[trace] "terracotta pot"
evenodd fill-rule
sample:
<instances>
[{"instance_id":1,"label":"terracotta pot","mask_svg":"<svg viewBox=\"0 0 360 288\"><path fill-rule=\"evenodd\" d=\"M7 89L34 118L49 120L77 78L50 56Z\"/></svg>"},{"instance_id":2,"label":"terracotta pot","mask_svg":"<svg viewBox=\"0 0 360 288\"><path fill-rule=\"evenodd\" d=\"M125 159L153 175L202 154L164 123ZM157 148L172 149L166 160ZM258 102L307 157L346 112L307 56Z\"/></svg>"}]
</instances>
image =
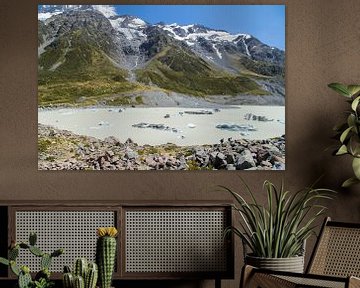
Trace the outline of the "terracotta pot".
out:
<instances>
[{"instance_id":1,"label":"terracotta pot","mask_svg":"<svg viewBox=\"0 0 360 288\"><path fill-rule=\"evenodd\" d=\"M245 259L245 263L252 266L260 268L278 271L282 271L293 272L303 273L304 271L304 256L298 256L286 258L269 258L257 257L249 255L246 255Z\"/></svg>"}]
</instances>

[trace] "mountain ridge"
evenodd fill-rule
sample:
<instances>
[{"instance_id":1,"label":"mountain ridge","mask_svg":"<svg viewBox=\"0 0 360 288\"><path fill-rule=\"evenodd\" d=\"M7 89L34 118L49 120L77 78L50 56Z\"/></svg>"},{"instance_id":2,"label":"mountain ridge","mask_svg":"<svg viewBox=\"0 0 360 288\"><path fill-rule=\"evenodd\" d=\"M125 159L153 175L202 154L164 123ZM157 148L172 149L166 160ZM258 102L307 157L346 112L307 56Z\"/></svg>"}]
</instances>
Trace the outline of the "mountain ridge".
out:
<instances>
[{"instance_id":1,"label":"mountain ridge","mask_svg":"<svg viewBox=\"0 0 360 288\"><path fill-rule=\"evenodd\" d=\"M94 5L52 5L57 7L45 7L39 14L38 27L39 87L39 103L51 103L52 94L61 95L61 89L57 89L56 83L69 82L70 86L78 83L102 79L101 87L116 84L117 89L103 89L105 93L94 93L98 95L116 95L132 89L144 89L155 86L171 91L204 97L208 95L224 94L233 95L272 95L275 90L268 87L276 78L283 79L285 55L284 51L267 45L248 34L231 34L223 30L212 29L198 24L185 25L156 23L150 24L136 16L128 15L113 15L109 7L105 8L105 14ZM277 89L277 93L284 97L284 91ZM89 96L95 96L91 88L88 92ZM79 100L76 98L67 103L74 103ZM47 13L48 18L41 17ZM86 92L81 96L86 97ZM44 96L48 101L43 101Z\"/></svg>"}]
</instances>

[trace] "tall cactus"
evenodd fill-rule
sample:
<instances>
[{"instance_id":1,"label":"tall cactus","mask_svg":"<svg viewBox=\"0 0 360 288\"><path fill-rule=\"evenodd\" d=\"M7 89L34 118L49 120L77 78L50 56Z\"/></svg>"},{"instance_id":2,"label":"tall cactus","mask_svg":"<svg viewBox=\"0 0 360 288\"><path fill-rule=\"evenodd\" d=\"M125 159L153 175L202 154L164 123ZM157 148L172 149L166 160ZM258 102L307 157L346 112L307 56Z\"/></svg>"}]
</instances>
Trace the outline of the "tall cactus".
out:
<instances>
[{"instance_id":1,"label":"tall cactus","mask_svg":"<svg viewBox=\"0 0 360 288\"><path fill-rule=\"evenodd\" d=\"M99 271L99 283L100 288L110 288L111 286L112 276L114 269L116 254L116 237L118 232L115 227L108 227L104 228L97 228L97 234L99 238L97 240L96 255L96 259Z\"/></svg>"}]
</instances>

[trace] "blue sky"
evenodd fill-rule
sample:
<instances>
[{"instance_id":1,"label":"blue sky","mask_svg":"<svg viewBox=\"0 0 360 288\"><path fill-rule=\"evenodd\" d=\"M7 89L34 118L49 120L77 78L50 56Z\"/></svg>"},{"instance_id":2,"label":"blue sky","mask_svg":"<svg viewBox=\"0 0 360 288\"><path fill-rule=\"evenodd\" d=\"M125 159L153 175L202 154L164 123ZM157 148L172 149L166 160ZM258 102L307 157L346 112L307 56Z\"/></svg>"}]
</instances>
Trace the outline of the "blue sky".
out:
<instances>
[{"instance_id":1,"label":"blue sky","mask_svg":"<svg viewBox=\"0 0 360 288\"><path fill-rule=\"evenodd\" d=\"M182 25L191 24L201 24L211 28L222 29L232 33L245 33L250 34L267 44L285 50L285 5L116 5L116 12L120 15L126 14L140 17L144 20L152 24L160 22L165 22L166 24L177 23Z\"/></svg>"},{"instance_id":2,"label":"blue sky","mask_svg":"<svg viewBox=\"0 0 360 288\"><path fill-rule=\"evenodd\" d=\"M121 15L129 15L136 16L152 24L163 22L167 24L177 23L181 25L196 24L200 24L210 28L225 30L233 34L240 33L246 33L254 36L266 44L285 50L285 5L127 5L95 5L110 11L111 16L115 14ZM42 5L38 5L38 11L41 10Z\"/></svg>"}]
</instances>

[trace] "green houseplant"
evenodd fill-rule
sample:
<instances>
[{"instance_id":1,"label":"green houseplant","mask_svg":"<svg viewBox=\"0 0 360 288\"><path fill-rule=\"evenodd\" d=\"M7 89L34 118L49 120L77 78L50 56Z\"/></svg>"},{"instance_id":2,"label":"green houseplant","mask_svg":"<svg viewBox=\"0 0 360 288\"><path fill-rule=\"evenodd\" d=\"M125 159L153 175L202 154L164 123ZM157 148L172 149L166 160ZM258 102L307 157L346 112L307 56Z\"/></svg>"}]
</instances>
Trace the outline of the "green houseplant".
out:
<instances>
[{"instance_id":1,"label":"green houseplant","mask_svg":"<svg viewBox=\"0 0 360 288\"><path fill-rule=\"evenodd\" d=\"M346 180L342 185L343 187L347 187L360 182L360 111L359 103L360 101L360 85L346 85L338 83L332 83L327 86L339 94L347 98L347 102L350 104L351 108L347 113L347 118L345 122L333 128L337 134L340 144L337 148L334 154L338 156L341 155L349 155L353 158L352 165L354 176Z\"/></svg>"},{"instance_id":2,"label":"green houseplant","mask_svg":"<svg viewBox=\"0 0 360 288\"><path fill-rule=\"evenodd\" d=\"M220 186L233 196L235 200L233 207L238 213L240 217L239 223L240 227L229 227L226 231L226 233L232 232L241 238L245 247L248 247L251 253L245 255L245 263L253 266L275 270L283 270L295 272L303 272L304 260L304 243L314 232L316 219L324 213L326 207L318 204L318 200L325 199L331 199L331 195L334 191L326 189L305 188L295 193L290 193L290 191L285 191L283 183L279 189L269 181L264 181L264 186L267 196L267 201L266 205L261 205L256 199L253 193L243 180L246 192L252 201L247 201L241 195L226 187Z\"/></svg>"},{"instance_id":3,"label":"green houseplant","mask_svg":"<svg viewBox=\"0 0 360 288\"><path fill-rule=\"evenodd\" d=\"M16 243L12 243L9 249L8 254L8 259L0 257L0 263L5 265L10 266L11 271L18 277L18 288L51 288L54 284L50 279L51 274L49 269L53 258L62 255L64 251L63 249L58 249L50 253L46 253L41 250L36 244L37 240L37 235L34 233L30 233L29 239L29 243L22 242ZM41 270L36 274L33 280L30 272L30 268L25 265L20 266L16 261L19 255L20 249L28 250L33 255L40 258L40 264Z\"/></svg>"}]
</instances>

